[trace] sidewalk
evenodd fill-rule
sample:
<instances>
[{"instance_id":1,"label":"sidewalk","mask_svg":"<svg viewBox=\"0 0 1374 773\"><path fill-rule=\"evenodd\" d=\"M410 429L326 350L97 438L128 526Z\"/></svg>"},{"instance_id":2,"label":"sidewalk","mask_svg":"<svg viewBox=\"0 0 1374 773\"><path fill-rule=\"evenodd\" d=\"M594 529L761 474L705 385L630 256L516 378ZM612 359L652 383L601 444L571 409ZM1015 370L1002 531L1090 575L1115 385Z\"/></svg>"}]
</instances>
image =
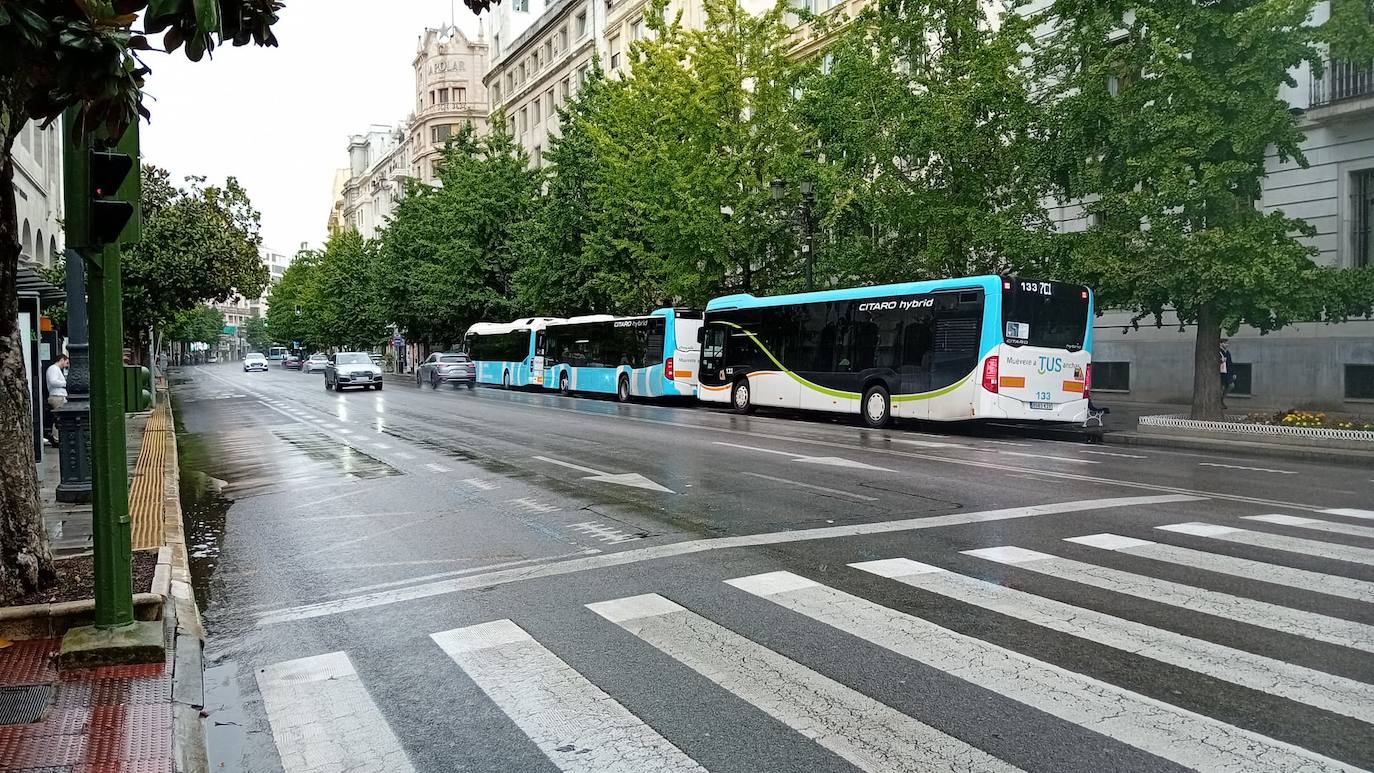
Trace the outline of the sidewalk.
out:
<instances>
[{"instance_id":1,"label":"sidewalk","mask_svg":"<svg viewBox=\"0 0 1374 773\"><path fill-rule=\"evenodd\" d=\"M59 671L57 657L64 627L89 622L89 601L49 605L51 635L13 642L0 639L0 771L171 773L205 768L199 711L203 704L201 651L203 635L190 588L179 501L176 448L166 394L151 414L129 416L130 511L134 548L160 546L161 561L150 592L135 597L158 603L150 610L163 621L165 652L162 663ZM71 554L90 549L90 509L51 507L58 478L54 454L51 475L44 473L40 492L56 553Z\"/></svg>"}]
</instances>

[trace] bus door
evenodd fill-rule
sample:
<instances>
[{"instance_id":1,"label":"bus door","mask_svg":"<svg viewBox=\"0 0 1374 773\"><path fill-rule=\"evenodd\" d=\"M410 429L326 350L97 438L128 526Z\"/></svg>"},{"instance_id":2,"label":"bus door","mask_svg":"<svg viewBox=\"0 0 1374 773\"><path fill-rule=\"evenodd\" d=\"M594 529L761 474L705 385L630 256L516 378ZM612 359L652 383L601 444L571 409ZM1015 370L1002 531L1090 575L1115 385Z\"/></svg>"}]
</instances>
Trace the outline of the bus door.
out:
<instances>
[{"instance_id":1,"label":"bus door","mask_svg":"<svg viewBox=\"0 0 1374 773\"><path fill-rule=\"evenodd\" d=\"M534 353L531 359L531 383L543 386L546 361L546 330L539 330L534 333Z\"/></svg>"}]
</instances>

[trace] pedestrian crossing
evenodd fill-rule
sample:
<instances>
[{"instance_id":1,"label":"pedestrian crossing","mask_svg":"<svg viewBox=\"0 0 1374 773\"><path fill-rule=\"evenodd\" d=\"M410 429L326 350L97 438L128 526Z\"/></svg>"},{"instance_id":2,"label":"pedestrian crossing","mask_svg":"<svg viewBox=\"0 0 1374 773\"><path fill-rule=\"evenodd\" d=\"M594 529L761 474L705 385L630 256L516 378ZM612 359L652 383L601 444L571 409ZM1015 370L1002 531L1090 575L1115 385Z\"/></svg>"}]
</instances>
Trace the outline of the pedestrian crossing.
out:
<instances>
[{"instance_id":1,"label":"pedestrian crossing","mask_svg":"<svg viewBox=\"0 0 1374 773\"><path fill-rule=\"evenodd\" d=\"M1156 541L1115 533L1080 534L1030 548L1007 543L965 550L893 550L894 555L850 563L811 578L789 570L700 579L701 589L638 593L591 600L566 632L513 615L428 634L450 671L425 676L470 691L510 721L510 731L559 771L612 773L782 770L769 748L748 747L759 759L727 761L702 753L706 740L649 709L599 661L564 659L581 645L605 652L634 651L645 682L664 686L699 677L698 690L718 690L745 722L770 722L801 744L862 772L1058 771L1067 751L1030 731L947 721L922 698L955 690L978 696L991 715L1025 717L1029 727L1063 727L1096 740L1093 751L1120 749L1119 769L1188 769L1210 771L1358 771L1348 744L1327 749L1328 738L1278 731L1243 706L1158 697L1169 693L1123 683L1120 672L1064 660L1038 643L1071 641L1107 662L1136 662L1133 668L1195 675L1236 690L1293 706L1289 713L1358 737L1374 738L1374 627L1358 621L1371 618L1374 586L1349 542L1370 538L1337 519L1363 516L1327 511L1330 521L1272 514L1241 519L1247 528L1192 522L1155 527ZM361 769L406 773L435 765L407 756L385 710L368 695L367 672L341 651L269 665L257 675L265 711L286 772ZM835 663L860 651L898 664L903 690L885 690ZM1218 628L1244 631L1247 625L1330 655L1287 661L1265 636L1231 636L1219 642ZM1292 519L1333 524L1314 540L1263 531L1298 526ZM1302 608L1284 589L1306 590L1351 619ZM1172 612L1168 629L1135 619L1141 601ZM742 606L767 625L750 627L733 611ZM436 769L497 770L445 760ZM793 642L832 641L823 652ZM1023 635L1002 638L994 633L1010 625ZM1145 573L1157 567L1186 582ZM1363 766L1374 764L1374 754L1355 755ZM968 617L981 621L972 627L950 623ZM833 641L856 640L837 654Z\"/></svg>"}]
</instances>

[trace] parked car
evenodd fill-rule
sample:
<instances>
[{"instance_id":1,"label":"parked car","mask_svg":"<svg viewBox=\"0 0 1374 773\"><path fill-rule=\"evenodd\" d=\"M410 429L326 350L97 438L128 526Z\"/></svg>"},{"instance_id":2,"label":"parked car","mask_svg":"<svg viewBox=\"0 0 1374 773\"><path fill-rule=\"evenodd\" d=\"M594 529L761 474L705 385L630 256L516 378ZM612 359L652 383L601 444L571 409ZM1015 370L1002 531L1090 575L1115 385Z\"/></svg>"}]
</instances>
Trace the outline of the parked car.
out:
<instances>
[{"instance_id":1,"label":"parked car","mask_svg":"<svg viewBox=\"0 0 1374 773\"><path fill-rule=\"evenodd\" d=\"M383 364L383 358L381 354L373 353L369 355L373 364L381 367Z\"/></svg>"},{"instance_id":2,"label":"parked car","mask_svg":"<svg viewBox=\"0 0 1374 773\"><path fill-rule=\"evenodd\" d=\"M282 369L289 369L302 370L304 359L298 354L293 354L289 353L282 358Z\"/></svg>"},{"instance_id":3,"label":"parked car","mask_svg":"<svg viewBox=\"0 0 1374 773\"><path fill-rule=\"evenodd\" d=\"M441 383L464 384L470 389L475 388L475 364L468 355L461 353L436 353L431 355L416 368L417 387L425 383L436 389Z\"/></svg>"},{"instance_id":4,"label":"parked car","mask_svg":"<svg viewBox=\"0 0 1374 773\"><path fill-rule=\"evenodd\" d=\"M214 354L211 354L206 357L206 364L218 364L218 356Z\"/></svg>"},{"instance_id":5,"label":"parked car","mask_svg":"<svg viewBox=\"0 0 1374 773\"><path fill-rule=\"evenodd\" d=\"M383 378L381 368L373 364L368 354L364 352L338 352L330 357L324 369L326 390L341 390L346 387L359 387L379 390L383 389Z\"/></svg>"},{"instance_id":6,"label":"parked car","mask_svg":"<svg viewBox=\"0 0 1374 773\"><path fill-rule=\"evenodd\" d=\"M304 373L310 373L318 371L324 371L328 363L328 357L323 354L313 354L304 360L301 369Z\"/></svg>"},{"instance_id":7,"label":"parked car","mask_svg":"<svg viewBox=\"0 0 1374 773\"><path fill-rule=\"evenodd\" d=\"M261 353L255 352L251 352L246 355L243 364L243 368L244 372L257 371L261 371L265 372L269 369L267 357Z\"/></svg>"}]
</instances>

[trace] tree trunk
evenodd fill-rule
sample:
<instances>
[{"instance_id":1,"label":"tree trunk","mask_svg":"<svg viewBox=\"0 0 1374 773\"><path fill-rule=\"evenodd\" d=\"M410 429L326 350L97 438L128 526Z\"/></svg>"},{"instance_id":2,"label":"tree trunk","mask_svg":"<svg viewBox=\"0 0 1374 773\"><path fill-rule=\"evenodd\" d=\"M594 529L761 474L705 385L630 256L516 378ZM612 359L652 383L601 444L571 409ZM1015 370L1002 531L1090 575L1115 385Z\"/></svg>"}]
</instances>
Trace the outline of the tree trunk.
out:
<instances>
[{"instance_id":1,"label":"tree trunk","mask_svg":"<svg viewBox=\"0 0 1374 773\"><path fill-rule=\"evenodd\" d=\"M20 249L11 152L14 138L6 137L0 155L0 604L51 584L56 577L39 504L36 468L33 462L32 405L24 366L25 354L18 325L17 274Z\"/></svg>"},{"instance_id":2,"label":"tree trunk","mask_svg":"<svg viewBox=\"0 0 1374 773\"><path fill-rule=\"evenodd\" d=\"M1221 319L1216 310L1204 304L1198 311L1194 358L1194 373L1192 407L1190 417L1195 420L1219 421L1223 419L1223 398L1220 374L1220 353Z\"/></svg>"}]
</instances>

